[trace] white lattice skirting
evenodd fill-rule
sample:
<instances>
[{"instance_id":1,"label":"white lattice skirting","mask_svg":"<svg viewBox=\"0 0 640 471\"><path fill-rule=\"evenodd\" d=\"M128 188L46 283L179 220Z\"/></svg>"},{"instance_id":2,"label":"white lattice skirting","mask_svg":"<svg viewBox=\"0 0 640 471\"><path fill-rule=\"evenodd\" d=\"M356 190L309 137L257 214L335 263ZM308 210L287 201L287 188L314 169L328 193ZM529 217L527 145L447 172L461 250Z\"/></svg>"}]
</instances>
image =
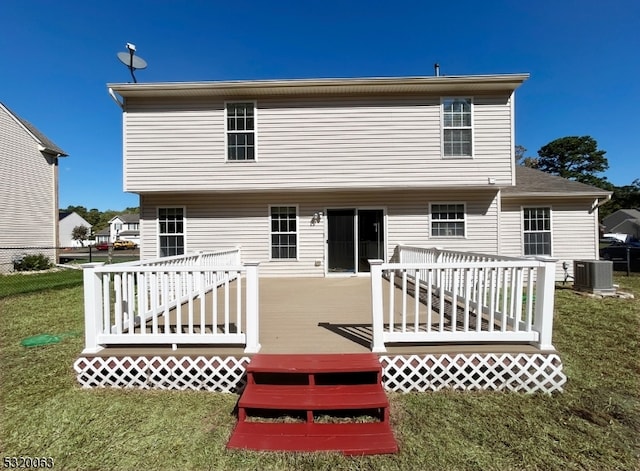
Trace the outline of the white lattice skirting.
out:
<instances>
[{"instance_id":1,"label":"white lattice skirting","mask_svg":"<svg viewBox=\"0 0 640 471\"><path fill-rule=\"evenodd\" d=\"M555 354L510 354L479 354L387 356L380 356L383 372L383 380L385 388L390 391L406 392L417 391L436 391L444 389L467 390L486 390L552 393L556 391L561 392L567 380L560 357Z\"/></svg>"},{"instance_id":2,"label":"white lattice skirting","mask_svg":"<svg viewBox=\"0 0 640 471\"><path fill-rule=\"evenodd\" d=\"M444 389L469 390L488 390L550 393L560 391L567 380L560 357L555 354L522 354L481 354L380 356L384 387L390 391L404 392L419 391L436 391ZM73 364L79 382L84 388L104 387L177 390L201 390L236 393L244 389L246 365L251 361L248 357L169 357L155 357L96 357L80 358Z\"/></svg>"},{"instance_id":3,"label":"white lattice skirting","mask_svg":"<svg viewBox=\"0 0 640 471\"><path fill-rule=\"evenodd\" d=\"M233 393L241 391L244 387L246 366L250 360L248 357L237 358L233 357L170 357L156 357L105 357L80 358L73 364L79 382L84 388L105 387L177 390L202 390Z\"/></svg>"}]
</instances>

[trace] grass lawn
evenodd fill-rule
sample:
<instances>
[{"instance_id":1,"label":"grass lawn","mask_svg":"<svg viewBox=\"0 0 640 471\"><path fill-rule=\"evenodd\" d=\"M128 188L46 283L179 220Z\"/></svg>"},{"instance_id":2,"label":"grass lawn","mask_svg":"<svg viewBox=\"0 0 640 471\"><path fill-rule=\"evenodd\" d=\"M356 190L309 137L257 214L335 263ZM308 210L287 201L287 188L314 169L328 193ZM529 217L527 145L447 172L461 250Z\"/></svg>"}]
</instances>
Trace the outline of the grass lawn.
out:
<instances>
[{"instance_id":1,"label":"grass lawn","mask_svg":"<svg viewBox=\"0 0 640 471\"><path fill-rule=\"evenodd\" d=\"M238 396L203 392L168 392L106 389L83 390L76 384L72 364L83 347L83 330L81 285L29 293L8 294L0 298L0 457L53 457L57 469L166 470L246 469L265 470L335 470L631 470L640 468L640 276L628 277L616 276L615 282L636 295L636 300L586 298L568 289L557 289L554 343L563 358L569 381L563 394L478 393L446 392L391 395L392 423L401 451L391 456L345 457L338 454L295 454L228 451L224 448L236 420L233 411ZM22 347L21 339L42 333L67 334L61 343L31 348Z\"/></svg>"}]
</instances>

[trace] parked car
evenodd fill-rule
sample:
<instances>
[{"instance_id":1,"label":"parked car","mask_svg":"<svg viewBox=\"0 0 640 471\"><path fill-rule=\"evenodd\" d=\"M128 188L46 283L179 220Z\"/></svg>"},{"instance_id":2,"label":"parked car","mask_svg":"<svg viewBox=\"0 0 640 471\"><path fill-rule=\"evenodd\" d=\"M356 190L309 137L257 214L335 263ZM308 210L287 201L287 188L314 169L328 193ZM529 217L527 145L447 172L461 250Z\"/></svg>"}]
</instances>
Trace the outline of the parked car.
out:
<instances>
[{"instance_id":1,"label":"parked car","mask_svg":"<svg viewBox=\"0 0 640 471\"><path fill-rule=\"evenodd\" d=\"M136 248L136 244L132 241L128 240L116 240L113 244L114 249L134 249Z\"/></svg>"},{"instance_id":2,"label":"parked car","mask_svg":"<svg viewBox=\"0 0 640 471\"><path fill-rule=\"evenodd\" d=\"M100 251L108 250L109 246L109 243L107 242L100 242L95 245L95 248Z\"/></svg>"},{"instance_id":3,"label":"parked car","mask_svg":"<svg viewBox=\"0 0 640 471\"><path fill-rule=\"evenodd\" d=\"M634 271L640 271L640 241L632 240L627 242L613 241L607 246L601 248L599 252L601 260L609 260L614 262L614 269L621 270L626 270L627 258L629 258L630 265L630 269Z\"/></svg>"}]
</instances>

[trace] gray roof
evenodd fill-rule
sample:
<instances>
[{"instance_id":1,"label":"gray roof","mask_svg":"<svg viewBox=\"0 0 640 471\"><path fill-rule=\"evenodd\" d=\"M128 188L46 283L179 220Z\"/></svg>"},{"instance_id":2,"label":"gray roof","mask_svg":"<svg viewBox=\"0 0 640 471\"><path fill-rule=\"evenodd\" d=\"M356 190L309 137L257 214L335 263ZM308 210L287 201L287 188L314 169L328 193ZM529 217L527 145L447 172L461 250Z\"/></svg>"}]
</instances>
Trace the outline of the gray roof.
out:
<instances>
[{"instance_id":1,"label":"gray roof","mask_svg":"<svg viewBox=\"0 0 640 471\"><path fill-rule=\"evenodd\" d=\"M32 124L19 116L10 109L4 104L0 102L0 105L20 123L24 126L27 130L42 147L44 152L62 157L68 156L69 155L41 132Z\"/></svg>"},{"instance_id":2,"label":"gray roof","mask_svg":"<svg viewBox=\"0 0 640 471\"><path fill-rule=\"evenodd\" d=\"M137 213L127 213L123 214L120 214L113 217L110 221L110 222L117 218L124 222L125 223L139 223L140 217L141 216Z\"/></svg>"},{"instance_id":3,"label":"gray roof","mask_svg":"<svg viewBox=\"0 0 640 471\"><path fill-rule=\"evenodd\" d=\"M606 197L612 193L596 187L549 174L539 170L517 165L516 168L516 185L513 187L507 187L502 190L503 197L538 196L538 197L551 196L577 196Z\"/></svg>"}]
</instances>

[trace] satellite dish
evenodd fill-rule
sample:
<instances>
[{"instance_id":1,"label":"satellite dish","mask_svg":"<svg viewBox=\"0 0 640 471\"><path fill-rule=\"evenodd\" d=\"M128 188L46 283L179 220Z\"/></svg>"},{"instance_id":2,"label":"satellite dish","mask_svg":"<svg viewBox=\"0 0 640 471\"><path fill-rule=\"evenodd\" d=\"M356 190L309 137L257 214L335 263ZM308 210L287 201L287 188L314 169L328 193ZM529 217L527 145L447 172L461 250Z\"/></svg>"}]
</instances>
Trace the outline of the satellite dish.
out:
<instances>
[{"instance_id":1,"label":"satellite dish","mask_svg":"<svg viewBox=\"0 0 640 471\"><path fill-rule=\"evenodd\" d=\"M137 83L134 73L135 70L140 69L145 69L147 66L147 62L143 59L139 57L135 56L136 46L130 43L127 43L126 46L129 52L118 52L117 55L118 59L126 66L129 68L131 75L133 79L134 83Z\"/></svg>"}]
</instances>

